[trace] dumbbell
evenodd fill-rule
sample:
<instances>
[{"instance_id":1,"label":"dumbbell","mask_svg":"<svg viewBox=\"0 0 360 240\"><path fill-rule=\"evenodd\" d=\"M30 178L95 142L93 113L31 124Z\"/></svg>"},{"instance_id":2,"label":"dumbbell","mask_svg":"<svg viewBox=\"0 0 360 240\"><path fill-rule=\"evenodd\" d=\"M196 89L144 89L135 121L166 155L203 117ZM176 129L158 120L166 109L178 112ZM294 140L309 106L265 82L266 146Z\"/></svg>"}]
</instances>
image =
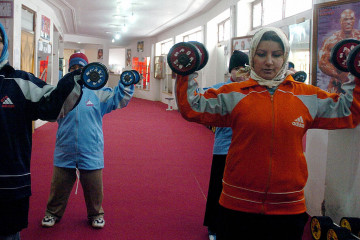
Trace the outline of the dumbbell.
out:
<instances>
[{"instance_id":1,"label":"dumbbell","mask_svg":"<svg viewBox=\"0 0 360 240\"><path fill-rule=\"evenodd\" d=\"M126 70L128 71L124 71L120 76L120 80L123 85L128 86L132 85L133 84L137 84L142 78L142 76L140 76L139 72L135 70Z\"/></svg>"},{"instance_id":2,"label":"dumbbell","mask_svg":"<svg viewBox=\"0 0 360 240\"><path fill-rule=\"evenodd\" d=\"M340 221L340 226L348 229L355 235L360 238L360 218L352 217L343 217Z\"/></svg>"},{"instance_id":3,"label":"dumbbell","mask_svg":"<svg viewBox=\"0 0 360 240\"><path fill-rule=\"evenodd\" d=\"M188 42L181 42L174 45L169 51L167 58L167 62L170 68L174 73L185 76L202 69L207 63L209 56L208 51L202 43L195 41L190 41Z\"/></svg>"},{"instance_id":4,"label":"dumbbell","mask_svg":"<svg viewBox=\"0 0 360 240\"><path fill-rule=\"evenodd\" d=\"M292 75L293 79L296 81L301 82L305 82L306 78L307 78L307 76L306 72L302 71L298 71Z\"/></svg>"},{"instance_id":5,"label":"dumbbell","mask_svg":"<svg viewBox=\"0 0 360 240\"><path fill-rule=\"evenodd\" d=\"M314 240L341 240L360 239L360 238L356 237L350 230L344 227L338 226L340 225L335 224L331 218L327 216L315 216L311 218L310 226L311 234Z\"/></svg>"},{"instance_id":6,"label":"dumbbell","mask_svg":"<svg viewBox=\"0 0 360 240\"><path fill-rule=\"evenodd\" d=\"M105 65L99 62L92 62L94 63L90 63L84 67L81 71L81 79L83 80L85 87L90 88L88 89L96 90L101 88L105 86L108 80L109 75L108 70Z\"/></svg>"},{"instance_id":7,"label":"dumbbell","mask_svg":"<svg viewBox=\"0 0 360 240\"><path fill-rule=\"evenodd\" d=\"M357 77L360 77L360 41L355 39L345 39L335 44L331 51L330 59L332 64L338 69L341 71L345 72L349 72L353 75Z\"/></svg>"}]
</instances>

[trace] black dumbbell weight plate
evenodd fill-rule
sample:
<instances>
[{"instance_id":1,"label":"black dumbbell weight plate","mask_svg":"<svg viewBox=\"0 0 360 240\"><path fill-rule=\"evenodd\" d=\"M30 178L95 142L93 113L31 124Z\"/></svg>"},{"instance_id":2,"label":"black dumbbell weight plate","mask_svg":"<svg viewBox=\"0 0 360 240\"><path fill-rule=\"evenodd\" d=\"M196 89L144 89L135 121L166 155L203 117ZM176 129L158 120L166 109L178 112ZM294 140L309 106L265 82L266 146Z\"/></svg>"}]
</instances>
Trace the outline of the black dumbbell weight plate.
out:
<instances>
[{"instance_id":1,"label":"black dumbbell weight plate","mask_svg":"<svg viewBox=\"0 0 360 240\"><path fill-rule=\"evenodd\" d=\"M353 74L355 76L360 78L360 44L353 48L353 49L350 53L347 60L347 65L348 69L352 75Z\"/></svg>"},{"instance_id":2,"label":"black dumbbell weight plate","mask_svg":"<svg viewBox=\"0 0 360 240\"><path fill-rule=\"evenodd\" d=\"M336 45L332 48L330 58L331 62L335 67L341 71L345 72L349 72L347 65L347 59L350 51L356 46L360 43L360 41L353 39L345 39L335 44Z\"/></svg>"},{"instance_id":3,"label":"black dumbbell weight plate","mask_svg":"<svg viewBox=\"0 0 360 240\"><path fill-rule=\"evenodd\" d=\"M360 237L360 218L352 217L342 217L340 221L340 226L348 229L355 235L359 237Z\"/></svg>"},{"instance_id":4,"label":"black dumbbell weight plate","mask_svg":"<svg viewBox=\"0 0 360 240\"><path fill-rule=\"evenodd\" d=\"M134 83L136 79L136 78L135 74L131 71L124 71L120 76L120 80L123 85L128 86Z\"/></svg>"},{"instance_id":5,"label":"black dumbbell weight plate","mask_svg":"<svg viewBox=\"0 0 360 240\"><path fill-rule=\"evenodd\" d=\"M305 82L305 81L307 77L307 76L306 72L302 71L299 71L295 73L291 76L293 77L295 81L301 82Z\"/></svg>"},{"instance_id":6,"label":"black dumbbell weight plate","mask_svg":"<svg viewBox=\"0 0 360 240\"><path fill-rule=\"evenodd\" d=\"M134 74L135 75L135 79L134 84L137 84L140 80L141 78L139 72L135 70L131 70Z\"/></svg>"},{"instance_id":7,"label":"black dumbbell weight plate","mask_svg":"<svg viewBox=\"0 0 360 240\"><path fill-rule=\"evenodd\" d=\"M313 239L318 240L322 239L326 239L326 235L328 230L332 225L333 227L333 222L331 218L330 217L322 216L315 216L311 218L310 226L311 232Z\"/></svg>"},{"instance_id":8,"label":"black dumbbell weight plate","mask_svg":"<svg viewBox=\"0 0 360 240\"><path fill-rule=\"evenodd\" d=\"M353 239L349 230L345 228L336 226L334 226L328 230L327 235L327 240L340 240L345 239L343 240Z\"/></svg>"},{"instance_id":9,"label":"black dumbbell weight plate","mask_svg":"<svg viewBox=\"0 0 360 240\"><path fill-rule=\"evenodd\" d=\"M101 88L105 86L108 80L109 75L106 66L101 63L97 62L95 62L87 65L82 69L81 73L81 77L84 83L85 87L90 88L88 89L96 90Z\"/></svg>"},{"instance_id":10,"label":"black dumbbell weight plate","mask_svg":"<svg viewBox=\"0 0 360 240\"><path fill-rule=\"evenodd\" d=\"M200 52L201 53L201 57L200 64L197 70L197 71L200 70L207 64L209 56L208 52L204 45L202 43L195 41L190 41L188 42L196 46Z\"/></svg>"},{"instance_id":11,"label":"black dumbbell weight plate","mask_svg":"<svg viewBox=\"0 0 360 240\"><path fill-rule=\"evenodd\" d=\"M197 47L190 43L182 42L175 44L169 51L168 55L167 56L167 62L171 70L177 74L182 75L188 75L196 71L199 67L200 66L201 54Z\"/></svg>"}]
</instances>

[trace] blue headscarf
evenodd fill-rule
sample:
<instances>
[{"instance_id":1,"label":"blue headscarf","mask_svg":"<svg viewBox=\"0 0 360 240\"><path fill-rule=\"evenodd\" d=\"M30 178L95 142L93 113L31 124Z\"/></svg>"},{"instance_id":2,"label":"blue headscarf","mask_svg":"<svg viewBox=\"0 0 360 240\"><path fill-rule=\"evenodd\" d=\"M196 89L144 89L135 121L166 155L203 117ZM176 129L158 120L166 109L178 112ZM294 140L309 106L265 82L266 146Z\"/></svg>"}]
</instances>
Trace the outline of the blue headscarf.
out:
<instances>
[{"instance_id":1,"label":"blue headscarf","mask_svg":"<svg viewBox=\"0 0 360 240\"><path fill-rule=\"evenodd\" d=\"M1 34L3 38L3 49L1 53L0 62L1 63L6 60L8 60L9 53L8 50L8 37L4 27L0 22L0 28Z\"/></svg>"}]
</instances>

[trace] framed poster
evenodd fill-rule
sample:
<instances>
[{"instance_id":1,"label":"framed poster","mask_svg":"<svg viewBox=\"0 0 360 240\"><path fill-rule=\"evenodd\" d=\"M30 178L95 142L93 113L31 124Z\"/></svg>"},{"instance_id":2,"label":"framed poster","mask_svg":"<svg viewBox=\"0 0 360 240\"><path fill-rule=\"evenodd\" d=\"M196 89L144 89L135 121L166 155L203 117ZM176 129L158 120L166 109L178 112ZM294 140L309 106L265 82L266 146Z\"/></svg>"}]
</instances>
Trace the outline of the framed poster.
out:
<instances>
[{"instance_id":1,"label":"framed poster","mask_svg":"<svg viewBox=\"0 0 360 240\"><path fill-rule=\"evenodd\" d=\"M165 57L163 56L155 56L155 60L154 61L155 65L154 70L154 78L160 80L165 78Z\"/></svg>"},{"instance_id":2,"label":"framed poster","mask_svg":"<svg viewBox=\"0 0 360 240\"><path fill-rule=\"evenodd\" d=\"M246 53L249 53L250 48L250 44L252 37L252 35L247 36L239 37L232 38L231 43L231 52L232 54L234 50L239 50Z\"/></svg>"},{"instance_id":3,"label":"framed poster","mask_svg":"<svg viewBox=\"0 0 360 240\"><path fill-rule=\"evenodd\" d=\"M0 1L0 18L12 18L13 16L13 1Z\"/></svg>"},{"instance_id":4,"label":"framed poster","mask_svg":"<svg viewBox=\"0 0 360 240\"><path fill-rule=\"evenodd\" d=\"M131 49L126 49L126 65L127 67L131 66Z\"/></svg>"},{"instance_id":5,"label":"framed poster","mask_svg":"<svg viewBox=\"0 0 360 240\"><path fill-rule=\"evenodd\" d=\"M360 40L360 25L359 21L360 17L360 0L344 0L342 1L330 2L318 4L315 5L313 9L313 39L311 75L312 79L312 84L317 86L326 91L340 93L341 89L340 87L342 83L348 81L348 73L342 72L338 70L332 65L330 60L331 50L338 41L348 38Z\"/></svg>"},{"instance_id":6,"label":"framed poster","mask_svg":"<svg viewBox=\"0 0 360 240\"><path fill-rule=\"evenodd\" d=\"M103 59L103 49L98 49L97 59L99 59L97 60Z\"/></svg>"},{"instance_id":7,"label":"framed poster","mask_svg":"<svg viewBox=\"0 0 360 240\"><path fill-rule=\"evenodd\" d=\"M143 52L144 50L144 41L138 41L137 44L137 52Z\"/></svg>"},{"instance_id":8,"label":"framed poster","mask_svg":"<svg viewBox=\"0 0 360 240\"><path fill-rule=\"evenodd\" d=\"M50 41L50 19L43 15L41 17L41 27L40 34L41 38L45 39L46 40Z\"/></svg>"}]
</instances>

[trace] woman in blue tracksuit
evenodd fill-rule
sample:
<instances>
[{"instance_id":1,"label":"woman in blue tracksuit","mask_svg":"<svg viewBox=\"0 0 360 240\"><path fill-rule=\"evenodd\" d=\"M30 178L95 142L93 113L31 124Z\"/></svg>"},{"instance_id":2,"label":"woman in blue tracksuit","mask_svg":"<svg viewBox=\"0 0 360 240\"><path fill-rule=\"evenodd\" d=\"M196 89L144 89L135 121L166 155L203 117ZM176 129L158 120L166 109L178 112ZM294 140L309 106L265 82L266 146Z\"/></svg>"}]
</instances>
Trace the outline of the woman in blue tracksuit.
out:
<instances>
[{"instance_id":1,"label":"woman in blue tracksuit","mask_svg":"<svg viewBox=\"0 0 360 240\"><path fill-rule=\"evenodd\" d=\"M48 200L45 216L42 221L42 226L47 227L52 227L63 215L72 189L76 179L76 168L80 173L80 181L83 189L89 223L95 228L103 228L105 224L104 213L102 206L103 194L102 169L104 168L104 143L102 127L102 120L104 115L116 109L126 107L134 92L134 85L125 87L119 80L119 84L114 89L108 88L104 88L94 91L83 88L83 95L81 100L77 107L66 116L58 121L58 129L56 139L56 145L54 155L54 167L49 199ZM88 62L87 57L82 53L75 53L70 57L69 64L69 72L84 67Z\"/></svg>"},{"instance_id":2,"label":"woman in blue tracksuit","mask_svg":"<svg viewBox=\"0 0 360 240\"><path fill-rule=\"evenodd\" d=\"M225 164L226 156L227 156L232 137L232 131L230 127L218 127L215 131L215 135L213 151L213 155L210 178L208 192L205 215L204 220L204 226L208 226L209 240L216 240L216 235L218 219L218 212L220 207L219 202L220 195L222 190L222 181ZM240 51L235 50L232 55L230 59L229 66L229 72L231 75L227 82L224 82L216 84L211 87L217 89L226 84L247 80L241 77L237 76L237 72L240 67L244 67L249 64L249 60L248 55ZM206 90L207 88L203 89Z\"/></svg>"},{"instance_id":3,"label":"woman in blue tracksuit","mask_svg":"<svg viewBox=\"0 0 360 240\"><path fill-rule=\"evenodd\" d=\"M82 89L80 85L82 83L79 72L70 73L59 80L57 86L50 85L30 73L20 70L16 70L8 63L8 38L5 29L0 22L0 132L0 150L1 154L0 161L0 240L9 239L16 240L20 239L20 231L28 226L29 201L31 194L31 179L30 166L32 142L32 121L39 119L53 121L70 111L77 103L81 94Z\"/></svg>"}]
</instances>

